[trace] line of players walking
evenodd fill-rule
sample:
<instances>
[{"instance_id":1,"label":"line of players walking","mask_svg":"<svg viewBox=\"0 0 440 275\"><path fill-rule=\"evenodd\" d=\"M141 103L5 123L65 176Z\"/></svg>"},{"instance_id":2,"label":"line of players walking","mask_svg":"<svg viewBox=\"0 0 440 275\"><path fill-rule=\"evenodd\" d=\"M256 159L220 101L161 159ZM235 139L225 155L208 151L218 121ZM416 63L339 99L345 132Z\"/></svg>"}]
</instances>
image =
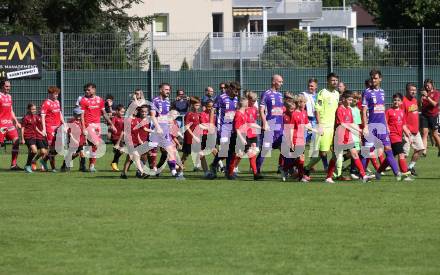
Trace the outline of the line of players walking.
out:
<instances>
[{"instance_id":1,"label":"line of players walking","mask_svg":"<svg viewBox=\"0 0 440 275\"><path fill-rule=\"evenodd\" d=\"M101 138L101 115L106 120L114 150L114 157L111 164L113 170L119 171L118 165L121 155L127 155L120 177L126 180L131 163L135 164L137 178L147 178L153 175L159 175L167 162L172 176L180 180L184 179L185 162L191 156L195 164L200 164L207 179L215 179L219 170L223 171L227 179L233 180L237 178L237 168L242 158L248 158L254 180L262 180L263 162L276 149L281 150L278 164L283 182L292 178L308 183L317 163L321 161L326 171L325 182L332 183L336 180L360 179L365 182L379 178L389 165L397 180L411 180L417 175L415 165L420 156L426 154L428 135L430 131L437 147L440 143L438 131L438 102L440 94L434 87L433 81L429 79L425 81L421 96L423 139L419 131L419 104L417 98L417 87L412 83L406 84L406 94L394 93L392 107L385 109L385 92L381 87L382 73L373 69L362 93L347 91L337 75L331 72L327 77L327 87L317 92L317 79L309 79L308 90L300 94L282 93L283 77L275 74L271 80L271 88L262 93L259 104L255 92L246 90L240 98L241 87L238 82L221 83L222 94L214 97L210 88L204 98L189 97L189 111L185 114L182 128L177 122L179 113L171 107L170 99L171 85L163 82L159 87L159 95L150 102L146 101L141 90L136 90L127 109L122 105L117 105L114 111L106 110L105 100L96 95L96 85L88 82L84 87L84 95L79 98L71 119L65 123L58 99L60 91L57 87L48 87L48 98L42 103L39 116L35 104L29 103L26 114L20 124L12 108L11 81L0 81L0 143L7 139L12 141L11 170L22 170L17 164L20 140L17 129L21 129L21 143L26 144L29 150L24 170L32 174L38 161L44 170L56 172L55 157L59 148L63 148L62 133L67 133L69 147L60 170L69 171L73 165L73 159L80 158L80 171L96 172L95 166L100 146L105 146ZM348 167L350 177L343 176L343 162L350 159ZM370 162L376 171L373 175L366 172ZM208 166L206 156L213 154L213 162ZM413 152L408 166L406 160L412 146ZM86 157L90 159L86 169ZM180 157L179 148L183 153Z\"/></svg>"}]
</instances>

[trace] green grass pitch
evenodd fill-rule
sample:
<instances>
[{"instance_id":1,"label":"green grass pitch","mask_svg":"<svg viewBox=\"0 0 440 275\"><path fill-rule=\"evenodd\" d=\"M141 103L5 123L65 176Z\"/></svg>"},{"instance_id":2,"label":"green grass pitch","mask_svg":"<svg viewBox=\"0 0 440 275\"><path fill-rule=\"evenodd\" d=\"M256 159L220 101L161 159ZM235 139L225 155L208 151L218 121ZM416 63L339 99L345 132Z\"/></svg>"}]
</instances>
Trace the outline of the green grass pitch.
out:
<instances>
[{"instance_id":1,"label":"green grass pitch","mask_svg":"<svg viewBox=\"0 0 440 275\"><path fill-rule=\"evenodd\" d=\"M98 174L74 172L68 173L40 173L8 172L10 154L2 152L0 158L0 274L440 274L440 160L432 148L426 158L422 158L417 165L419 176L415 182L395 182L393 177L385 176L381 181L363 184L358 181L339 183L332 185L323 183L323 174L316 174L313 183L303 184L294 181L282 183L275 171L277 156L266 160L267 180L260 182L251 181L247 159L241 162L241 179L237 181L216 180L210 181L200 179L201 173L186 172L187 181L178 182L170 177L168 172L158 179L139 180L134 178L132 171L130 180L121 180L118 173L109 171L110 153L98 161ZM19 161L24 166L25 154L21 154Z\"/></svg>"}]
</instances>

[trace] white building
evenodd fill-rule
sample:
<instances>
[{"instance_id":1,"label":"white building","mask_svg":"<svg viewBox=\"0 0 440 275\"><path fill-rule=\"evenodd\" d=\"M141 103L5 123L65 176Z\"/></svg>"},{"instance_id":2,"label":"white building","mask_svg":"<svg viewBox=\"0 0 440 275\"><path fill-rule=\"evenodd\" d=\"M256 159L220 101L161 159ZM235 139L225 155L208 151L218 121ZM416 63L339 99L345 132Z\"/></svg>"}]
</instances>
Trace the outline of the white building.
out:
<instances>
[{"instance_id":1,"label":"white building","mask_svg":"<svg viewBox=\"0 0 440 275\"><path fill-rule=\"evenodd\" d=\"M303 20L312 21L321 17L322 2L318 0L185 0L144 0L143 4L135 5L128 11L128 15L147 16L152 15L156 16L152 26L154 46L158 53L161 63L173 70L179 69L184 57L191 67L196 67L208 55L210 59L233 60L239 58L238 51L242 53L241 57L249 59L256 58L262 51L267 36L279 31L287 31L293 28L298 28ZM208 54L202 54L208 50Z\"/></svg>"},{"instance_id":2,"label":"white building","mask_svg":"<svg viewBox=\"0 0 440 275\"><path fill-rule=\"evenodd\" d=\"M299 28L307 31L309 35L312 33L326 33L335 35L344 38L349 39L354 45L357 40L357 15L356 11L353 11L351 7L323 7L322 10L322 15L319 19L311 21L302 21Z\"/></svg>"}]
</instances>

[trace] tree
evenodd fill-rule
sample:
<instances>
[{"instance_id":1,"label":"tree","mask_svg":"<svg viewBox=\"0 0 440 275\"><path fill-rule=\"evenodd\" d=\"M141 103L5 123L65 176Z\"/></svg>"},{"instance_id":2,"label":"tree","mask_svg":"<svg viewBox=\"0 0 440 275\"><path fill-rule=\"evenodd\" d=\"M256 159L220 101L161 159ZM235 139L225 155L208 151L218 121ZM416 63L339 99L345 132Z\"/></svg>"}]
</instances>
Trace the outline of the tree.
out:
<instances>
[{"instance_id":1,"label":"tree","mask_svg":"<svg viewBox=\"0 0 440 275\"><path fill-rule=\"evenodd\" d=\"M180 70L181 71L188 71L190 69L186 59L185 57L181 65Z\"/></svg>"},{"instance_id":2,"label":"tree","mask_svg":"<svg viewBox=\"0 0 440 275\"><path fill-rule=\"evenodd\" d=\"M50 70L59 69L59 39L53 33L65 32L64 39L64 68L73 70L80 69L131 69L142 68L148 59L148 51L146 47L141 47L148 37L140 37L136 30L142 29L151 21L153 17L145 17L129 16L125 11L135 4L139 4L143 0L7 0L3 0L0 6L0 32L9 33L42 34L42 40L45 57L43 63L43 68Z\"/></svg>"},{"instance_id":3,"label":"tree","mask_svg":"<svg viewBox=\"0 0 440 275\"><path fill-rule=\"evenodd\" d=\"M144 29L146 25L151 22L152 17L127 16L126 10L130 8L135 4L142 3L142 0L19 0L2 0L3 4L0 7L0 18L4 18L0 25L0 30L4 32L17 33L29 33L66 32L104 32L125 31L139 29Z\"/></svg>"},{"instance_id":4,"label":"tree","mask_svg":"<svg viewBox=\"0 0 440 275\"><path fill-rule=\"evenodd\" d=\"M159 57L157 52L156 49L154 49L152 54L153 62L153 69L156 70L161 70L161 65ZM150 61L151 63L151 60Z\"/></svg>"},{"instance_id":5,"label":"tree","mask_svg":"<svg viewBox=\"0 0 440 275\"><path fill-rule=\"evenodd\" d=\"M371 14L375 17L375 23L385 31L376 32L375 35L382 39L386 40L387 44L383 51L387 59L384 63L397 66L397 65L416 66L421 65L421 52L422 36L421 27L425 27L431 29L436 29L440 28L440 1L434 0L360 0L359 3ZM438 64L439 60L437 35L432 33L432 31L426 31L425 36L425 50L427 62L434 62L430 65ZM396 30L397 29L413 29L411 30Z\"/></svg>"},{"instance_id":6,"label":"tree","mask_svg":"<svg viewBox=\"0 0 440 275\"><path fill-rule=\"evenodd\" d=\"M440 1L436 0L426 0L422 1L418 0L359 0L359 2L369 13L375 17L375 21L381 28L400 29L411 29L420 27L433 28L440 28Z\"/></svg>"}]
</instances>

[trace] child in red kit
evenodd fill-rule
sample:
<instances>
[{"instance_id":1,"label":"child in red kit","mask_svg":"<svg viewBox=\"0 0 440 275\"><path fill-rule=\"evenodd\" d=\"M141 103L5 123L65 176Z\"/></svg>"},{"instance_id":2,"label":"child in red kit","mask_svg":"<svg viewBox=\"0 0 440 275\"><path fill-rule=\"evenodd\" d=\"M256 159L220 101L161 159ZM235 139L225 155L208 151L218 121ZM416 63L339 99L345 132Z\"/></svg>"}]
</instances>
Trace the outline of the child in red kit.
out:
<instances>
[{"instance_id":1,"label":"child in red kit","mask_svg":"<svg viewBox=\"0 0 440 275\"><path fill-rule=\"evenodd\" d=\"M38 154L38 149L40 152L40 157L44 158L47 154L47 150L48 146L47 141L44 139L42 131L42 121L41 116L37 115L37 109L35 104L29 103L27 107L27 114L23 117L22 122L22 128L21 132L22 140L22 144L26 144L28 148L28 156L26 164L24 168L25 172L29 173L33 172L31 167L33 158Z\"/></svg>"},{"instance_id":2,"label":"child in red kit","mask_svg":"<svg viewBox=\"0 0 440 275\"><path fill-rule=\"evenodd\" d=\"M233 126L233 133L231 137L231 142L236 142L235 151L231 162L228 168L228 173L227 178L231 180L236 179L236 176L234 172L236 165L246 153L249 158L250 165L254 176L254 180L259 180L263 178L257 171L256 159L258 151L257 146L257 137L255 129L260 128L256 123L257 117L257 113L255 107L253 106L254 102L253 101L251 108L249 98L256 101L256 94L252 92L248 92L245 98L241 99L238 105L238 109L235 114ZM244 152L242 150L244 144Z\"/></svg>"},{"instance_id":3,"label":"child in red kit","mask_svg":"<svg viewBox=\"0 0 440 275\"><path fill-rule=\"evenodd\" d=\"M393 94L393 103L392 107L387 110L385 114L387 123L390 133L390 138L393 154L399 158L398 161L401 173L405 173L409 170L406 162L406 157L404 149L403 136L404 132L407 137L411 137L411 132L406 124L405 115L405 111L401 108L403 99L403 95L399 93ZM379 168L379 172L381 172L386 168L387 164L385 163ZM408 176L403 180L410 181L414 180L412 177Z\"/></svg>"},{"instance_id":4,"label":"child in red kit","mask_svg":"<svg viewBox=\"0 0 440 275\"><path fill-rule=\"evenodd\" d=\"M308 119L307 111L305 109L307 100L305 96L301 94L285 101L285 112L283 116L284 127L290 142L290 152L283 152L283 154L288 153L290 157L284 156L282 176L282 181L287 181L287 177L290 170L295 166L296 166L298 173L298 180L302 182L309 182L311 178L304 174L304 166L305 134L306 129L315 132L318 130L313 129Z\"/></svg>"},{"instance_id":5,"label":"child in red kit","mask_svg":"<svg viewBox=\"0 0 440 275\"><path fill-rule=\"evenodd\" d=\"M204 129L203 128L201 149L205 151L208 138L208 134L215 133L214 129L215 127L216 116L215 115L213 105L214 107L214 103L212 100L208 100L206 103L204 110L200 114L200 123ZM211 152L214 156L217 152L217 151L214 146Z\"/></svg>"},{"instance_id":6,"label":"child in red kit","mask_svg":"<svg viewBox=\"0 0 440 275\"><path fill-rule=\"evenodd\" d=\"M246 123L248 124L247 131L247 145L248 149L246 150L248 155L251 168L254 175L254 180L260 180L264 177L257 173L256 159L259 152L259 149L257 145L257 132L260 128L257 123L258 117L258 104L256 104L258 96L255 92L251 91L246 92L246 97L248 100L248 106L246 109Z\"/></svg>"},{"instance_id":7,"label":"child in red kit","mask_svg":"<svg viewBox=\"0 0 440 275\"><path fill-rule=\"evenodd\" d=\"M82 123L81 118L84 110L78 107L73 110L73 117L68 122L68 135L69 139L68 146L69 148L61 169L62 172L66 172L70 171L73 166L72 160L80 156L80 167L85 166L85 157L83 147L85 145L86 139L84 133L82 129Z\"/></svg>"},{"instance_id":8,"label":"child in red kit","mask_svg":"<svg viewBox=\"0 0 440 275\"><path fill-rule=\"evenodd\" d=\"M113 117L112 118L112 122L115 128L116 128L115 131L109 129L110 134L111 134L110 138L112 142L113 146L119 147L123 147L122 144L118 144L119 141L122 133L124 129L124 120L125 108L122 104L118 104L116 108L116 112L115 112ZM119 159L122 154L122 152L114 147L113 149L114 155L114 157L111 164L111 167L113 171L119 171L118 165Z\"/></svg>"},{"instance_id":9,"label":"child in red kit","mask_svg":"<svg viewBox=\"0 0 440 275\"><path fill-rule=\"evenodd\" d=\"M206 178L210 178L211 174L208 169L207 161L202 151L203 149L201 143L199 148L199 146L193 146L196 144L202 142L203 137L204 127L200 125L201 121L201 114L199 110L201 106L201 100L197 97L190 97L190 110L185 116L184 120L185 128L183 148L182 165L186 161L187 157L192 153L196 154L196 158L194 161L195 164L199 158Z\"/></svg>"},{"instance_id":10,"label":"child in red kit","mask_svg":"<svg viewBox=\"0 0 440 275\"><path fill-rule=\"evenodd\" d=\"M125 123L129 124L130 133L123 132L121 135L120 140L124 139L124 143L127 145L128 152L120 178L127 179L127 174L130 167L132 163L135 163L137 170L136 177L143 179L147 178L150 176L143 172L143 167L141 159L141 155L138 150L138 146L142 145L148 141L148 137L151 130L149 126L149 121L147 117L149 112L148 106L144 105L137 108L137 113L136 117L130 117L125 119Z\"/></svg>"},{"instance_id":11,"label":"child in red kit","mask_svg":"<svg viewBox=\"0 0 440 275\"><path fill-rule=\"evenodd\" d=\"M336 159L339 158L343 159L344 150L349 150L354 163L358 170L363 182L369 181L370 177L365 174L365 171L356 149L355 143L354 134L358 135L360 131L358 125L354 123L351 107L353 96L353 92L347 91L341 95L341 103L337 109L336 113L335 128L336 128L334 142L335 153L329 165L326 182L331 183L333 182L332 178L336 168Z\"/></svg>"}]
</instances>

